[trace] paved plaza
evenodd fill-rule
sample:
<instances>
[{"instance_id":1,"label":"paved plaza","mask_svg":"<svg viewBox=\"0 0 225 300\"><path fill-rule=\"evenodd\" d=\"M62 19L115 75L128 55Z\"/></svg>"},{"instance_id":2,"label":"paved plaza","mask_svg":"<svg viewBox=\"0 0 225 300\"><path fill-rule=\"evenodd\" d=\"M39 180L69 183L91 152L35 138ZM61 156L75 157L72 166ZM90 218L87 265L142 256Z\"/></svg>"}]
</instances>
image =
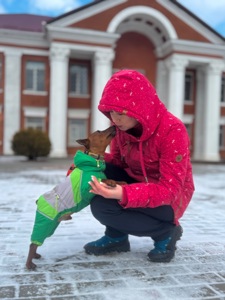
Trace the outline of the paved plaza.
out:
<instances>
[{"instance_id":1,"label":"paved plaza","mask_svg":"<svg viewBox=\"0 0 225 300\"><path fill-rule=\"evenodd\" d=\"M116 253L98 257L86 255L82 245L103 235L103 228L92 216L88 207L79 213L74 215L72 220L60 224L53 237L47 239L38 251L42 256L41 260L36 260L37 268L34 272L26 270L25 265L36 208L35 201L40 194L47 191L64 178L72 159L44 159L34 162L29 162L21 157L0 157L0 188L1 193L0 206L0 299L10 300L14 299L23 300L27 299L50 300L145 300L204 299L225 299L225 164L193 164L196 190L192 201L181 221L184 232L182 239L178 242L176 256L171 262L166 264L152 263L147 260L147 253L153 246L152 240L148 238L141 238L130 236L131 252L120 254Z\"/></svg>"}]
</instances>

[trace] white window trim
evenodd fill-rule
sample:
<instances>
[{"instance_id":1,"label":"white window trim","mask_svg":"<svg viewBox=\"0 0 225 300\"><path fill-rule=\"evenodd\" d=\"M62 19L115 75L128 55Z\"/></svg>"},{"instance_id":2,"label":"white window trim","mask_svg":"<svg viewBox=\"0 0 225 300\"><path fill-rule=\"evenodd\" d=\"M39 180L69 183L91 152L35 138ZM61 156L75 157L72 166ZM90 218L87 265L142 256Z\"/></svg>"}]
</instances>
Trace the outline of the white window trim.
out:
<instances>
[{"instance_id":1,"label":"white window trim","mask_svg":"<svg viewBox=\"0 0 225 300\"><path fill-rule=\"evenodd\" d=\"M192 124L194 119L194 116L190 114L184 114L183 117L182 122L185 124Z\"/></svg>"},{"instance_id":2,"label":"white window trim","mask_svg":"<svg viewBox=\"0 0 225 300\"><path fill-rule=\"evenodd\" d=\"M221 117L219 123L219 125L225 125L225 117Z\"/></svg>"},{"instance_id":3,"label":"white window trim","mask_svg":"<svg viewBox=\"0 0 225 300\"><path fill-rule=\"evenodd\" d=\"M25 107L23 108L24 112L24 116L27 117L41 117L43 118L47 116L47 108L45 107Z\"/></svg>"},{"instance_id":4,"label":"white window trim","mask_svg":"<svg viewBox=\"0 0 225 300\"><path fill-rule=\"evenodd\" d=\"M88 120L90 113L90 109L68 109L68 113L67 115L68 119L81 119L87 121L88 121ZM73 145L70 145L69 140L68 142L68 146L71 147L76 147L80 146L79 144L75 142Z\"/></svg>"},{"instance_id":5,"label":"white window trim","mask_svg":"<svg viewBox=\"0 0 225 300\"><path fill-rule=\"evenodd\" d=\"M23 94L26 95L33 95L44 96L48 95L48 92L46 91L39 91L27 90L23 90Z\"/></svg>"},{"instance_id":6,"label":"white window trim","mask_svg":"<svg viewBox=\"0 0 225 300\"><path fill-rule=\"evenodd\" d=\"M68 109L68 115L67 115L69 119L88 119L90 114L90 109Z\"/></svg>"},{"instance_id":7,"label":"white window trim","mask_svg":"<svg viewBox=\"0 0 225 300\"><path fill-rule=\"evenodd\" d=\"M69 95L69 97L74 98L85 98L83 99L88 98L90 97L90 94L84 94L86 95L78 94L70 92Z\"/></svg>"}]
</instances>

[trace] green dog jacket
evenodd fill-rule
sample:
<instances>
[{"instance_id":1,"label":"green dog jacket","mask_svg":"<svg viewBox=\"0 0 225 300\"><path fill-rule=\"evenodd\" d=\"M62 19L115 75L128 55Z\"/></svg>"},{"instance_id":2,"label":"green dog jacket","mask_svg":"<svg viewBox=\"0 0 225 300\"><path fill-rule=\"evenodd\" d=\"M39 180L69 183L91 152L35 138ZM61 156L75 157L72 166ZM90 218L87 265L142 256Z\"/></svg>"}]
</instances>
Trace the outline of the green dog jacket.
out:
<instances>
[{"instance_id":1,"label":"green dog jacket","mask_svg":"<svg viewBox=\"0 0 225 300\"><path fill-rule=\"evenodd\" d=\"M64 215L78 212L90 204L91 199L95 196L90 192L91 186L87 183L91 180L91 176L95 176L99 181L106 178L104 173L105 167L105 160L98 160L86 154L81 151L77 151L74 157L74 163L76 167L71 173L70 176L66 177L64 181L55 186L52 190L41 195L37 201L37 208L35 220L31 237L31 242L39 246L42 245L45 239L53 234L60 223L59 219Z\"/></svg>"}]
</instances>

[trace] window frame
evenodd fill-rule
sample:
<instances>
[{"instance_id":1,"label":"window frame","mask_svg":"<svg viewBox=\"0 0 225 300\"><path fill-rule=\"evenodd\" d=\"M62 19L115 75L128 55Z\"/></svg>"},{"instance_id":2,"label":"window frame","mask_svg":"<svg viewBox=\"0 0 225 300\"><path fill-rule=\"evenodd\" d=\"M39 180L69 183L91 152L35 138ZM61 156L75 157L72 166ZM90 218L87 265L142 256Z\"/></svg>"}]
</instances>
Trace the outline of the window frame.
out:
<instances>
[{"instance_id":1,"label":"window frame","mask_svg":"<svg viewBox=\"0 0 225 300\"><path fill-rule=\"evenodd\" d=\"M89 66L87 63L77 62L70 62L69 67L68 74L69 72L68 79L68 91L69 97L73 97L86 98L90 97L89 88ZM77 80L78 86L76 91L76 82L74 82L74 89L72 89L71 84L72 80L71 76L73 75L75 76L75 80ZM74 74L72 74L72 68L74 68L75 70ZM84 78L86 82L82 82L82 77ZM82 73L83 71L83 75ZM86 75L85 73L86 71ZM83 90L84 88L84 92Z\"/></svg>"},{"instance_id":2,"label":"window frame","mask_svg":"<svg viewBox=\"0 0 225 300\"><path fill-rule=\"evenodd\" d=\"M225 106L225 74L223 74L221 80L221 89L220 102L221 106Z\"/></svg>"},{"instance_id":3,"label":"window frame","mask_svg":"<svg viewBox=\"0 0 225 300\"><path fill-rule=\"evenodd\" d=\"M4 92L3 91L3 60L1 56L0 57L0 93Z\"/></svg>"},{"instance_id":4,"label":"window frame","mask_svg":"<svg viewBox=\"0 0 225 300\"><path fill-rule=\"evenodd\" d=\"M219 133L219 148L220 150L224 150L225 148L225 124L220 124Z\"/></svg>"},{"instance_id":5,"label":"window frame","mask_svg":"<svg viewBox=\"0 0 225 300\"><path fill-rule=\"evenodd\" d=\"M46 82L47 71L46 62L44 61L32 59L28 59L25 61L24 68L24 87L23 94L30 94L43 95L47 95L47 91ZM39 72L41 71L43 72L42 84L41 82L43 90L38 90L38 85L39 77L38 72ZM33 72L32 73L32 87L29 87L28 85L27 78L31 76L26 73L29 71ZM29 63L34 65L36 64L37 66L34 68L28 66ZM42 68L38 68L38 65L38 64L42 66Z\"/></svg>"},{"instance_id":6,"label":"window frame","mask_svg":"<svg viewBox=\"0 0 225 300\"><path fill-rule=\"evenodd\" d=\"M45 119L43 117L35 116L26 116L25 119L24 126L25 124L25 129L33 128L34 129L38 129L42 131L43 132L47 131L46 130L45 125ZM38 122L34 122L39 119L40 123ZM29 127L29 124L34 124L33 126L31 125ZM30 119L30 122L27 120ZM33 123L31 122L34 121ZM35 126L36 125L38 126Z\"/></svg>"},{"instance_id":7,"label":"window frame","mask_svg":"<svg viewBox=\"0 0 225 300\"><path fill-rule=\"evenodd\" d=\"M82 139L88 136L88 119L84 118L69 118L68 121L68 131L67 146L70 147L78 147L81 145L76 142L77 139ZM73 131L75 131L78 130L78 132L77 136L75 135L73 135ZM76 124L76 122L79 123L80 121L80 124ZM71 123L74 122L74 124Z\"/></svg>"},{"instance_id":8,"label":"window frame","mask_svg":"<svg viewBox=\"0 0 225 300\"><path fill-rule=\"evenodd\" d=\"M184 101L185 105L192 104L194 103L194 73L191 71L186 71L185 73L184 90ZM186 86L187 82L186 80L187 76L190 76L191 80L189 81L190 83L190 91L188 92L190 96L190 99L186 99L186 94L187 94L186 90Z\"/></svg>"}]
</instances>

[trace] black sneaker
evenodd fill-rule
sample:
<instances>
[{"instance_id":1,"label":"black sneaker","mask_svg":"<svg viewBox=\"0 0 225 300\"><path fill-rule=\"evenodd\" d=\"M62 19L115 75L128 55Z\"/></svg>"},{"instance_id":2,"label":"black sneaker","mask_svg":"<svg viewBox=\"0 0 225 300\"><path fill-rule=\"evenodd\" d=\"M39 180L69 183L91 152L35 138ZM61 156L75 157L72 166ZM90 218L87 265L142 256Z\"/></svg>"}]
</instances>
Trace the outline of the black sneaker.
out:
<instances>
[{"instance_id":1,"label":"black sneaker","mask_svg":"<svg viewBox=\"0 0 225 300\"><path fill-rule=\"evenodd\" d=\"M154 243L155 248L148 253L148 257L150 261L155 262L170 262L173 257L174 257L176 249L176 242L181 238L183 231L181 226L175 226L170 236L166 239L162 241L158 241Z\"/></svg>"},{"instance_id":2,"label":"black sneaker","mask_svg":"<svg viewBox=\"0 0 225 300\"><path fill-rule=\"evenodd\" d=\"M101 238L95 241L88 243L84 246L85 252L88 254L93 254L97 256L100 255L102 255L113 252L125 252L130 251L130 244L127 235L123 237L117 238L112 238L105 235Z\"/></svg>"}]
</instances>

